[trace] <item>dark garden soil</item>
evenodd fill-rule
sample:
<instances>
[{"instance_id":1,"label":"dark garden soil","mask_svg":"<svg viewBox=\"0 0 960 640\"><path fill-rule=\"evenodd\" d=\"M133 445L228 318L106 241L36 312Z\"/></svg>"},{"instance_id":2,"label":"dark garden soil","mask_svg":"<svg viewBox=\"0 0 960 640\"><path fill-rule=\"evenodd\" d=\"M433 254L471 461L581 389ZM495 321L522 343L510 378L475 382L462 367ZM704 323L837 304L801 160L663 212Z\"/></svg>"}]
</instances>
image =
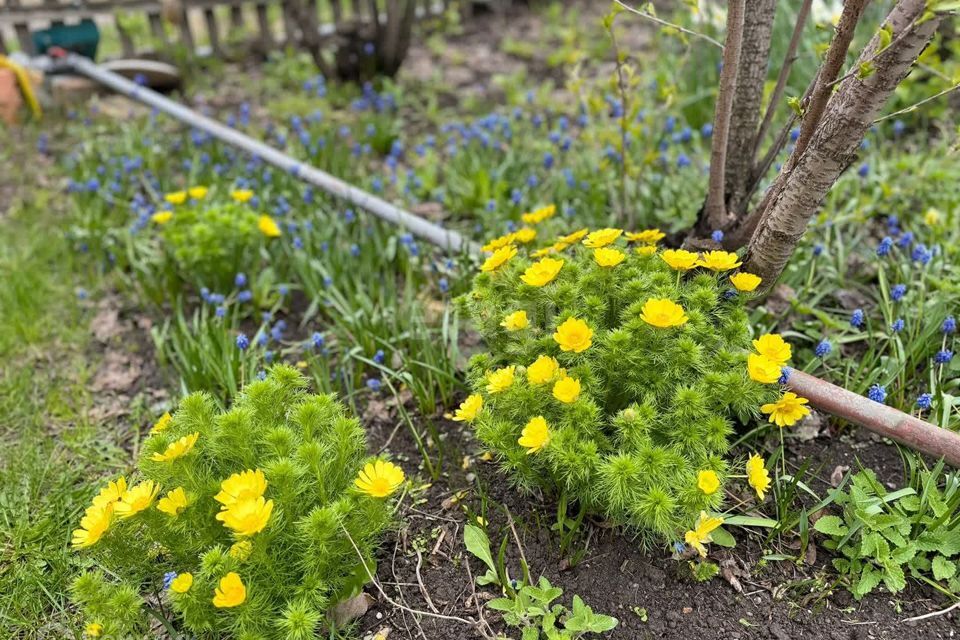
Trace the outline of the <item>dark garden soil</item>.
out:
<instances>
[{"instance_id":1,"label":"dark garden soil","mask_svg":"<svg viewBox=\"0 0 960 640\"><path fill-rule=\"evenodd\" d=\"M549 530L556 519L556 505L539 496L518 494L492 464L480 461L483 451L460 424L439 417L434 423L439 435L432 457L443 451L442 477L405 498L402 509L403 525L385 541L379 557L378 578L390 601L373 587L367 588L376 601L360 624L369 635L390 628L389 637L455 640L484 637L466 622L437 618L442 615L475 622L481 619L478 605L497 595L491 588L473 589L470 577L484 572L479 561L465 552L462 527L478 515L485 496L487 527L495 552L504 536L509 536L507 555L513 576L519 576L519 542L534 579L541 574L564 589L563 602L568 605L576 593L597 611L617 617L621 624L607 636L613 639L676 638L807 638L836 640L878 638L951 638L957 635L957 611L916 622L903 622L908 618L938 611L951 604L934 591L913 583L897 597L879 590L858 603L842 588L830 589L833 576L825 550L808 551L804 562L758 562L764 553L797 553L795 540L771 541L737 531L738 546L730 551L712 545L711 559L721 564L722 575L705 584L692 580L687 563L659 547L644 550L629 532L597 522L585 522L575 548L587 549L582 561L571 568L559 552L557 535ZM896 447L873 439L869 433L849 428L840 435L814 435L816 420L800 433L809 441L787 444L788 463L792 466L810 461L818 472L810 482L819 493L844 466L857 468L857 461L876 470L882 482L900 482L900 458ZM423 461L407 425L396 428L396 420L365 420L373 451L385 446L410 471ZM495 630L519 638L518 629L504 629L489 612L483 618ZM416 615L395 605L435 615Z\"/></svg>"}]
</instances>

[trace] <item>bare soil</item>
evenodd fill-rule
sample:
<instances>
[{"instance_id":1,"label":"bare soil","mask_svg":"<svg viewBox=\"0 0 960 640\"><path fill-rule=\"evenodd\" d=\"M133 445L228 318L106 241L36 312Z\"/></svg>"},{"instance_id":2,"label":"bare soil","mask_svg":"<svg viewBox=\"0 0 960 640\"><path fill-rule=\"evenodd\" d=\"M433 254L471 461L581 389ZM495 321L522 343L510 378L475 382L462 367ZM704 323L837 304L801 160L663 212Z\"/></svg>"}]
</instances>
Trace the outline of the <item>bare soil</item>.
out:
<instances>
[{"instance_id":1,"label":"bare soil","mask_svg":"<svg viewBox=\"0 0 960 640\"><path fill-rule=\"evenodd\" d=\"M686 561L674 559L666 548L644 548L628 531L599 522L584 522L576 548L587 548L584 558L573 567L559 552L558 537L549 528L556 519L556 505L547 497L518 494L493 464L479 461L482 449L459 423L435 418L441 441L434 443L433 456L444 458L442 476L403 503L402 523L384 544L379 557L378 578L386 595L367 587L377 601L362 620L362 629L370 634L390 628L390 637L453 640L484 637L474 623L483 617L494 629L519 638L518 629L504 629L490 613L480 614L477 605L499 595L492 588L473 588L466 566L474 577L484 572L481 563L464 551L463 528L486 504L487 530L495 550L505 535L509 537L507 556L513 575L519 577L520 547L535 579L541 574L563 590L566 605L576 593L597 611L617 617L621 623L607 637L614 639L677 638L786 639L953 638L957 633L957 611L913 623L904 619L938 611L950 605L941 595L914 582L896 597L879 589L858 603L842 587L830 588L835 578L827 551L809 552L803 562L760 562L763 553L796 553L795 540L769 541L737 530L738 547L728 551L713 544L710 559L720 564L724 574L704 584L692 579ZM819 470L816 491L828 489L829 477L839 465L856 468L859 462L876 470L882 482L901 482L900 458L895 446L878 441L866 432L849 430L837 434L826 424L822 435L787 447L788 464L797 466L812 458ZM410 470L422 459L409 429L383 415L380 421L367 422L372 451L378 450L392 436L388 450ZM516 539L507 517L513 520Z\"/></svg>"}]
</instances>

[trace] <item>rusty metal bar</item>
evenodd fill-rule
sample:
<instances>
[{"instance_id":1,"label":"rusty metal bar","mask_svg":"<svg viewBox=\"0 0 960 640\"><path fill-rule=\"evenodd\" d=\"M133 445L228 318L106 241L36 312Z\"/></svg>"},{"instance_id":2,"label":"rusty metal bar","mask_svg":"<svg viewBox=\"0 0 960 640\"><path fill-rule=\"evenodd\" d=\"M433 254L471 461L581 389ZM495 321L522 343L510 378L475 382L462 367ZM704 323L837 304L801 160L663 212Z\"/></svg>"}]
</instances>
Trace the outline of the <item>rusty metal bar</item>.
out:
<instances>
[{"instance_id":1,"label":"rusty metal bar","mask_svg":"<svg viewBox=\"0 0 960 640\"><path fill-rule=\"evenodd\" d=\"M863 427L873 432L936 458L943 457L948 464L960 468L960 434L924 421L891 407L884 405L800 371L791 370L786 385L788 389L809 400L811 406Z\"/></svg>"}]
</instances>

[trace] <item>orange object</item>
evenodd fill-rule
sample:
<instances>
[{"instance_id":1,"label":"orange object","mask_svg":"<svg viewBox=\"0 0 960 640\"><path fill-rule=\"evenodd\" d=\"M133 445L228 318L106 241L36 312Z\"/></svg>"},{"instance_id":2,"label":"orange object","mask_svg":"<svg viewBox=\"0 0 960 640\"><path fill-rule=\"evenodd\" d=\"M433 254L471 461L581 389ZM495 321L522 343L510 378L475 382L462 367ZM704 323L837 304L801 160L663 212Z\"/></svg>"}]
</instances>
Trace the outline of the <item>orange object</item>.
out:
<instances>
[{"instance_id":1,"label":"orange object","mask_svg":"<svg viewBox=\"0 0 960 640\"><path fill-rule=\"evenodd\" d=\"M23 105L23 99L21 95L16 74L11 69L0 68L0 120L11 125L16 124L18 112Z\"/></svg>"}]
</instances>

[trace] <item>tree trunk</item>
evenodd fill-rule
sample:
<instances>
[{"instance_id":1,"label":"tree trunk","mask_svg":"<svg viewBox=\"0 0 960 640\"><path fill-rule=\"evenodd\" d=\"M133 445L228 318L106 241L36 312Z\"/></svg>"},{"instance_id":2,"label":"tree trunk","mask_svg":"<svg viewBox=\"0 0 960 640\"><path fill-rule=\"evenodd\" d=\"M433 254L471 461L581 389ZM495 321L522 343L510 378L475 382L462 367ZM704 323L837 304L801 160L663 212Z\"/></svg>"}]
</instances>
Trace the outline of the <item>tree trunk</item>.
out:
<instances>
[{"instance_id":1,"label":"tree trunk","mask_svg":"<svg viewBox=\"0 0 960 640\"><path fill-rule=\"evenodd\" d=\"M768 68L772 31L776 8L776 0L758 0L744 15L743 35L730 124L729 138L726 151L725 184L728 211L734 215L741 215L747 207L746 199L755 153L755 144L760 116L760 109Z\"/></svg>"},{"instance_id":2,"label":"tree trunk","mask_svg":"<svg viewBox=\"0 0 960 640\"><path fill-rule=\"evenodd\" d=\"M858 68L861 63L871 59L876 71L861 79L855 74L843 80L826 105L823 115L805 150L796 160L792 172L785 166L767 206L751 239L742 269L763 278L762 288L769 289L780 275L806 229L808 222L842 171L852 163L865 133L897 86L908 74L919 55L930 41L942 18L937 14L924 21L919 20L926 10L925 0L900 0L884 22L893 28L893 41L887 49L877 54L879 37L875 36L862 52L854 68Z\"/></svg>"},{"instance_id":3,"label":"tree trunk","mask_svg":"<svg viewBox=\"0 0 960 640\"><path fill-rule=\"evenodd\" d=\"M716 105L712 142L708 193L704 207L700 226L706 225L706 229L723 229L728 221L725 199L725 170L731 115L736 87L744 23L745 0L730 0L728 4L727 23L727 33L724 46L723 61Z\"/></svg>"}]
</instances>

